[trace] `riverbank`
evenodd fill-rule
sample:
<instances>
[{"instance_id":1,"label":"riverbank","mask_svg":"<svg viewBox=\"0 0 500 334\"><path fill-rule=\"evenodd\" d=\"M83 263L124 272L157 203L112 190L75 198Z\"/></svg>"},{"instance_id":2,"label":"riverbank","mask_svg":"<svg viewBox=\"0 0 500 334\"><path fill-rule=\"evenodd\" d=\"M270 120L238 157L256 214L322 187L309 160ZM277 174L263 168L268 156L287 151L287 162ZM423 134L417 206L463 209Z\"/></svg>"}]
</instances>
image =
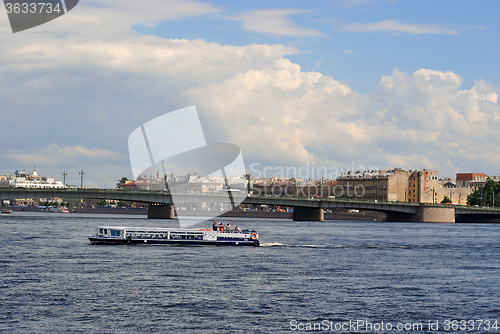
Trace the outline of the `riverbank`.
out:
<instances>
[{"instance_id":1,"label":"riverbank","mask_svg":"<svg viewBox=\"0 0 500 334\"><path fill-rule=\"evenodd\" d=\"M245 218L279 219L292 219L293 215L293 212L279 212L257 211L230 211L226 212L194 211L183 211L183 214L190 216L220 216L224 217ZM375 221L382 221L386 219L386 214L380 212L370 211L364 211L360 212L324 212L324 220L352 220ZM76 208L70 209L70 212L77 213L108 214L123 214L142 215L147 216L147 209L143 208L103 208ZM13 211L42 212L47 210L36 207L9 207Z\"/></svg>"},{"instance_id":2,"label":"riverbank","mask_svg":"<svg viewBox=\"0 0 500 334\"><path fill-rule=\"evenodd\" d=\"M383 221L386 217L385 213L370 211L365 211L363 212L335 212L331 213L325 212L324 217L325 220L344 220ZM293 212L276 212L254 211L229 211L220 215L223 217L235 217L258 218L264 218L287 219L293 219Z\"/></svg>"}]
</instances>

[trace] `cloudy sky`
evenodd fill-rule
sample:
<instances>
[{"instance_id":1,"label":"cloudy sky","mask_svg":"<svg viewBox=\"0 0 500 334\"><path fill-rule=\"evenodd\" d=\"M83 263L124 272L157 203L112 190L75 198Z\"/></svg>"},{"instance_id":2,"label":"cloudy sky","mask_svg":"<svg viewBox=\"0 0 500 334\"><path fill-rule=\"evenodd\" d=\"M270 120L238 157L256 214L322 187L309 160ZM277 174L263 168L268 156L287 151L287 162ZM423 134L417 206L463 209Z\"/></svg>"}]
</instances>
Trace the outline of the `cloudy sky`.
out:
<instances>
[{"instance_id":1,"label":"cloudy sky","mask_svg":"<svg viewBox=\"0 0 500 334\"><path fill-rule=\"evenodd\" d=\"M438 169L441 176L454 176L456 172L483 172L493 175L500 175L500 65L499 1L355 0L275 1L99 0L82 0L71 12L39 27L12 34L4 6L0 10L0 174L11 174L17 169L36 170L40 173L61 180L64 170L68 175L68 183L79 184L78 172L84 168L86 186L112 187L123 176L132 177L127 142L132 131L151 119L187 106L196 104L208 142L229 142L240 146L247 166L280 167L322 166L331 170L358 167L393 167Z\"/></svg>"}]
</instances>

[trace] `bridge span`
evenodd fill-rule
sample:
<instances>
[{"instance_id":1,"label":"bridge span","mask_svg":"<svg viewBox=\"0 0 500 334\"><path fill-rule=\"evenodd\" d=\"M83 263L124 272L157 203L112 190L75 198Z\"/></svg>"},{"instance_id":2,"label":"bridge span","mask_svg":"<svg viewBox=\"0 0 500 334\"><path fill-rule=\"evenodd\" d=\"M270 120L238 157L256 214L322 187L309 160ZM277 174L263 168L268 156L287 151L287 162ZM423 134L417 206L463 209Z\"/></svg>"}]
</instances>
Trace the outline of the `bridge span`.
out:
<instances>
[{"instance_id":1,"label":"bridge span","mask_svg":"<svg viewBox=\"0 0 500 334\"><path fill-rule=\"evenodd\" d=\"M244 198L243 204L281 206L294 208L293 219L301 221L324 221L324 209L351 209L377 211L387 213L387 221L398 222L444 222L448 223L461 222L500 222L500 209L485 207L422 204L405 202L383 202L356 200L316 198L295 198L283 197L253 196ZM83 199L120 200L131 202L141 202L148 203L148 218L159 218L174 219L175 213L172 199L168 192L134 191L96 189L15 189L0 189L0 200L11 200L27 198L37 199L50 198ZM184 203L223 202L228 200L226 196L211 194L176 194L178 203Z\"/></svg>"}]
</instances>

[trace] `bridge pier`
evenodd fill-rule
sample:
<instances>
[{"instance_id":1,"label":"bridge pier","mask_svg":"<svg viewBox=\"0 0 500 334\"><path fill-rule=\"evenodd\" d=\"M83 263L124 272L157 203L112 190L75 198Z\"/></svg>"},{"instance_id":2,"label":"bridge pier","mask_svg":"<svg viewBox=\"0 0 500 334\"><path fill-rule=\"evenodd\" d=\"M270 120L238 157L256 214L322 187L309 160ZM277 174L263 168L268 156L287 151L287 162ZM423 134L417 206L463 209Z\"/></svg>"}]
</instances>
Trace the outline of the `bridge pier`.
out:
<instances>
[{"instance_id":1,"label":"bridge pier","mask_svg":"<svg viewBox=\"0 0 500 334\"><path fill-rule=\"evenodd\" d=\"M324 212L322 208L297 207L295 207L293 211L293 221L324 221Z\"/></svg>"},{"instance_id":2,"label":"bridge pier","mask_svg":"<svg viewBox=\"0 0 500 334\"><path fill-rule=\"evenodd\" d=\"M175 210L174 205L170 204L148 204L148 219L175 219Z\"/></svg>"},{"instance_id":3,"label":"bridge pier","mask_svg":"<svg viewBox=\"0 0 500 334\"><path fill-rule=\"evenodd\" d=\"M408 222L449 223L455 223L455 209L451 208L435 207L419 206L417 209L416 214L409 213L393 212L387 212L387 216L386 221L391 222Z\"/></svg>"}]
</instances>

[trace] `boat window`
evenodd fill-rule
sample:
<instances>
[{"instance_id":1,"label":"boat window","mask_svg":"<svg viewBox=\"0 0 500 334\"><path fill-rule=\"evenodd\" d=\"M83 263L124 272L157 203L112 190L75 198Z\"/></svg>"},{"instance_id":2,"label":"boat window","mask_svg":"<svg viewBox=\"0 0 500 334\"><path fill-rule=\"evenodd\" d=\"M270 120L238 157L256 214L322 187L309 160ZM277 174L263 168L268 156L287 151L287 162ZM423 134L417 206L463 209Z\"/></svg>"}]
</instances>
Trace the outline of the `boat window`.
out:
<instances>
[{"instance_id":1,"label":"boat window","mask_svg":"<svg viewBox=\"0 0 500 334\"><path fill-rule=\"evenodd\" d=\"M163 239L186 240L203 240L203 233L197 232L177 232L157 231L145 231L138 230L134 231L126 231L126 237L130 236L131 238L146 239ZM122 230L109 229L110 236L120 236ZM108 229L101 229L100 228L99 232L104 234L108 233Z\"/></svg>"},{"instance_id":2,"label":"boat window","mask_svg":"<svg viewBox=\"0 0 500 334\"><path fill-rule=\"evenodd\" d=\"M187 239L187 235L185 234L175 233L171 233L170 235L170 239L182 240Z\"/></svg>"},{"instance_id":3,"label":"boat window","mask_svg":"<svg viewBox=\"0 0 500 334\"><path fill-rule=\"evenodd\" d=\"M195 233L171 233L170 235L170 239L181 240L203 240L203 234L199 233L193 234Z\"/></svg>"},{"instance_id":4,"label":"boat window","mask_svg":"<svg viewBox=\"0 0 500 334\"><path fill-rule=\"evenodd\" d=\"M118 230L110 229L111 235L112 236L119 237L120 235L120 230Z\"/></svg>"}]
</instances>

